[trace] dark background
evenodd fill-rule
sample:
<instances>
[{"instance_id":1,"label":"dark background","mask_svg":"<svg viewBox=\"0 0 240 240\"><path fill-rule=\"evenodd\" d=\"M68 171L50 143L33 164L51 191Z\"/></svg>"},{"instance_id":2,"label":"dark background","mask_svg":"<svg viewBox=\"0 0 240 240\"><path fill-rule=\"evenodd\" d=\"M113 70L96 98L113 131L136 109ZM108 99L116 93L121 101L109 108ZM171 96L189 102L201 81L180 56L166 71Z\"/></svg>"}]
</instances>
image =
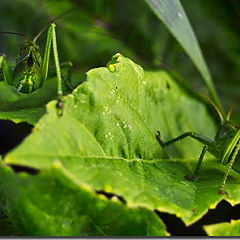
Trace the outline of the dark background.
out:
<instances>
[{"instance_id":1,"label":"dark background","mask_svg":"<svg viewBox=\"0 0 240 240\"><path fill-rule=\"evenodd\" d=\"M171 36L163 25L151 11L144 0L73 0L51 1L29 0L0 0L0 31L9 31L22 33L30 40L53 19L57 25L57 36L59 56L61 61L71 60L74 65L74 71L85 72L94 67L104 66L115 53L119 52L141 65L146 69L157 69L162 68L173 69L183 76L192 86L195 91L206 91L204 83L196 69L175 39ZM207 0L197 1L181 0L183 5L196 34L202 50L211 72L222 103L226 111L234 103L236 103L232 116L232 120L236 125L240 123L239 91L240 87L240 2L236 0ZM227 202L222 201L215 210L211 210L199 221L188 228L186 228L181 220L172 215L157 212L167 226L167 230L174 235L205 235L201 225L210 224L240 218L240 206L231 207ZM18 145L31 131L32 126L25 123L16 124L9 121L0 120L0 154L3 155ZM19 44L23 41L19 36L0 34L0 53L6 55L9 62L14 66L19 50ZM38 41L42 53L44 50L46 33L44 33Z\"/></svg>"}]
</instances>

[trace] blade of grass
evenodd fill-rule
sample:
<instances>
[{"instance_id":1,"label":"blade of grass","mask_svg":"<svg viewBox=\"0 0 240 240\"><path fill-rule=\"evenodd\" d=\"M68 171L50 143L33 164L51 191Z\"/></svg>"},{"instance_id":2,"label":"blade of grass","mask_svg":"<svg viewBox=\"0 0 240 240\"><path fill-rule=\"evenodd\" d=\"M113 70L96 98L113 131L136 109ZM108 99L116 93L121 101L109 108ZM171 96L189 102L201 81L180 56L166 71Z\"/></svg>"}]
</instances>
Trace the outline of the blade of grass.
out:
<instances>
[{"instance_id":1,"label":"blade of grass","mask_svg":"<svg viewBox=\"0 0 240 240\"><path fill-rule=\"evenodd\" d=\"M199 46L198 42L191 26L183 8L179 0L145 0L150 6L152 10L158 17L167 27L176 39L182 46L199 71L205 81L210 95L220 110L224 117L225 114L216 92L211 76L203 56Z\"/></svg>"}]
</instances>

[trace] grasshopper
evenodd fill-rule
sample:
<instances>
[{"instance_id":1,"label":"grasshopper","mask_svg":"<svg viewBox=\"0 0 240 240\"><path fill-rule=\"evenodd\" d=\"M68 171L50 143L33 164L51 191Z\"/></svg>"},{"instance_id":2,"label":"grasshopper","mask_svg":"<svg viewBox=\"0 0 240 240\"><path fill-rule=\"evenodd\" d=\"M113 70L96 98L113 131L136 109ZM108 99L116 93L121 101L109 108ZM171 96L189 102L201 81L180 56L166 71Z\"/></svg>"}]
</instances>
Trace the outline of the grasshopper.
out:
<instances>
[{"instance_id":1,"label":"grasshopper","mask_svg":"<svg viewBox=\"0 0 240 240\"><path fill-rule=\"evenodd\" d=\"M33 41L28 41L26 37L23 34L11 32L2 32L0 33L15 34L24 37L24 43L20 50L20 56L17 60L16 66L13 71L8 65L5 54L0 56L0 69L2 69L3 74L5 83L16 88L19 92L24 93L31 93L36 90L42 87L45 82L47 81L51 47L52 45L55 64L55 70L57 78L57 102L56 106L58 115L62 115L64 105L62 100L63 96L62 84L64 79L64 82L67 86L72 89L69 79L71 75L71 70L72 66L71 62L67 62L62 64L59 63L58 53L57 48L56 33L55 29L56 25L55 23L51 23L48 28L47 38L46 43L44 55L43 60L40 54L40 49L36 42L40 35L45 31L46 27L36 35ZM68 70L67 79L61 75L61 68L67 68Z\"/></svg>"},{"instance_id":2,"label":"grasshopper","mask_svg":"<svg viewBox=\"0 0 240 240\"><path fill-rule=\"evenodd\" d=\"M229 174L231 168L240 174L240 155L238 155L240 148L240 127L237 126L229 121L231 113L231 109L228 113L226 118L223 117L220 111L217 106L213 103L211 99L209 99L211 104L213 105L217 112L221 120L221 123L214 140L212 140L195 132L191 131L190 132L186 132L177 137L172 139L165 142L161 140L160 132L158 130L156 137L160 145L163 147L170 145L186 137L190 137L195 139L200 142L204 145L194 172L192 176L185 176L186 180L192 181L199 175L199 171L201 167L202 161L206 152L207 151L220 160L223 165L228 165L223 177L219 190L219 194L223 195L224 194L229 195L224 191L227 178Z\"/></svg>"}]
</instances>

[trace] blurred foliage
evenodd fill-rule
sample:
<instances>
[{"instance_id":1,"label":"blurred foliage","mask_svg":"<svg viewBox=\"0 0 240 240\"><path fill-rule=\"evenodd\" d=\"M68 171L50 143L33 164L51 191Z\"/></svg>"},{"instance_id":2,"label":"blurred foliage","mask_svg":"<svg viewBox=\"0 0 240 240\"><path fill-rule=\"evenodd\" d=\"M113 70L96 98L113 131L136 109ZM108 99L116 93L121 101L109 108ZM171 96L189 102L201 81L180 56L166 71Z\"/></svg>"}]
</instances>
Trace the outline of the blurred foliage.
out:
<instances>
[{"instance_id":1,"label":"blurred foliage","mask_svg":"<svg viewBox=\"0 0 240 240\"><path fill-rule=\"evenodd\" d=\"M185 0L183 3L185 9L188 14L196 33L206 59L210 67L217 88L221 99L226 109L230 108L233 103L236 103L240 100L239 95L240 80L239 82L240 70L239 66L240 62L240 47L239 43L240 23L240 2L235 0L226 1L228 0L222 0L220 5L218 0L206 1L192 1L190 2ZM239 124L240 116L240 108L236 106L234 109L232 119Z\"/></svg>"}]
</instances>

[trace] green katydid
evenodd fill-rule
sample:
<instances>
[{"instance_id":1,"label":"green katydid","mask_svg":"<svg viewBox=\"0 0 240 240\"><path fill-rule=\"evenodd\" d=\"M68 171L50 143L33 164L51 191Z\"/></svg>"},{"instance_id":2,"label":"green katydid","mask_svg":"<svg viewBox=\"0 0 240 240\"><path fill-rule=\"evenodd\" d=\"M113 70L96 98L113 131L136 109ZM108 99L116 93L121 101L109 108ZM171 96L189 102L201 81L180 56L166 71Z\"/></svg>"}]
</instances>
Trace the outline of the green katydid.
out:
<instances>
[{"instance_id":1,"label":"green katydid","mask_svg":"<svg viewBox=\"0 0 240 240\"><path fill-rule=\"evenodd\" d=\"M16 88L19 92L26 93L30 93L42 87L45 82L47 81L49 64L50 60L50 51L52 45L55 64L57 80L57 111L59 115L62 115L63 107L63 102L62 98L63 96L62 83L64 79L66 85L71 88L70 79L72 64L68 62L61 64L59 63L56 38L55 23L51 23L48 29L45 51L43 59L42 58L39 51L39 47L36 42L40 35L44 32L45 28L37 34L33 41L28 41L26 37L20 33L6 32L1 33L15 34L24 37L25 42L20 51L20 56L15 67L13 71L9 68L5 55L0 56L0 69L2 68L4 80L7 84L12 86ZM61 68L68 68L68 74L67 78L62 77L61 72Z\"/></svg>"},{"instance_id":2,"label":"green katydid","mask_svg":"<svg viewBox=\"0 0 240 240\"><path fill-rule=\"evenodd\" d=\"M229 111L226 118L222 116L221 112L215 104L209 99L212 105L213 105L221 119L221 124L215 136L214 141L197 133L193 132L188 132L184 133L177 137L172 139L165 142L161 140L160 132L157 133L156 137L161 146L164 147L172 144L188 136L193 138L204 144L204 145L195 170L192 176L185 176L186 179L190 181L194 180L198 175L201 167L202 161L206 152L207 151L217 158L221 160L221 164L228 165L222 180L219 191L220 194L228 194L224 190L226 181L231 168L240 174L240 155L238 155L240 148L240 128L229 121L230 116L232 111Z\"/></svg>"}]
</instances>

